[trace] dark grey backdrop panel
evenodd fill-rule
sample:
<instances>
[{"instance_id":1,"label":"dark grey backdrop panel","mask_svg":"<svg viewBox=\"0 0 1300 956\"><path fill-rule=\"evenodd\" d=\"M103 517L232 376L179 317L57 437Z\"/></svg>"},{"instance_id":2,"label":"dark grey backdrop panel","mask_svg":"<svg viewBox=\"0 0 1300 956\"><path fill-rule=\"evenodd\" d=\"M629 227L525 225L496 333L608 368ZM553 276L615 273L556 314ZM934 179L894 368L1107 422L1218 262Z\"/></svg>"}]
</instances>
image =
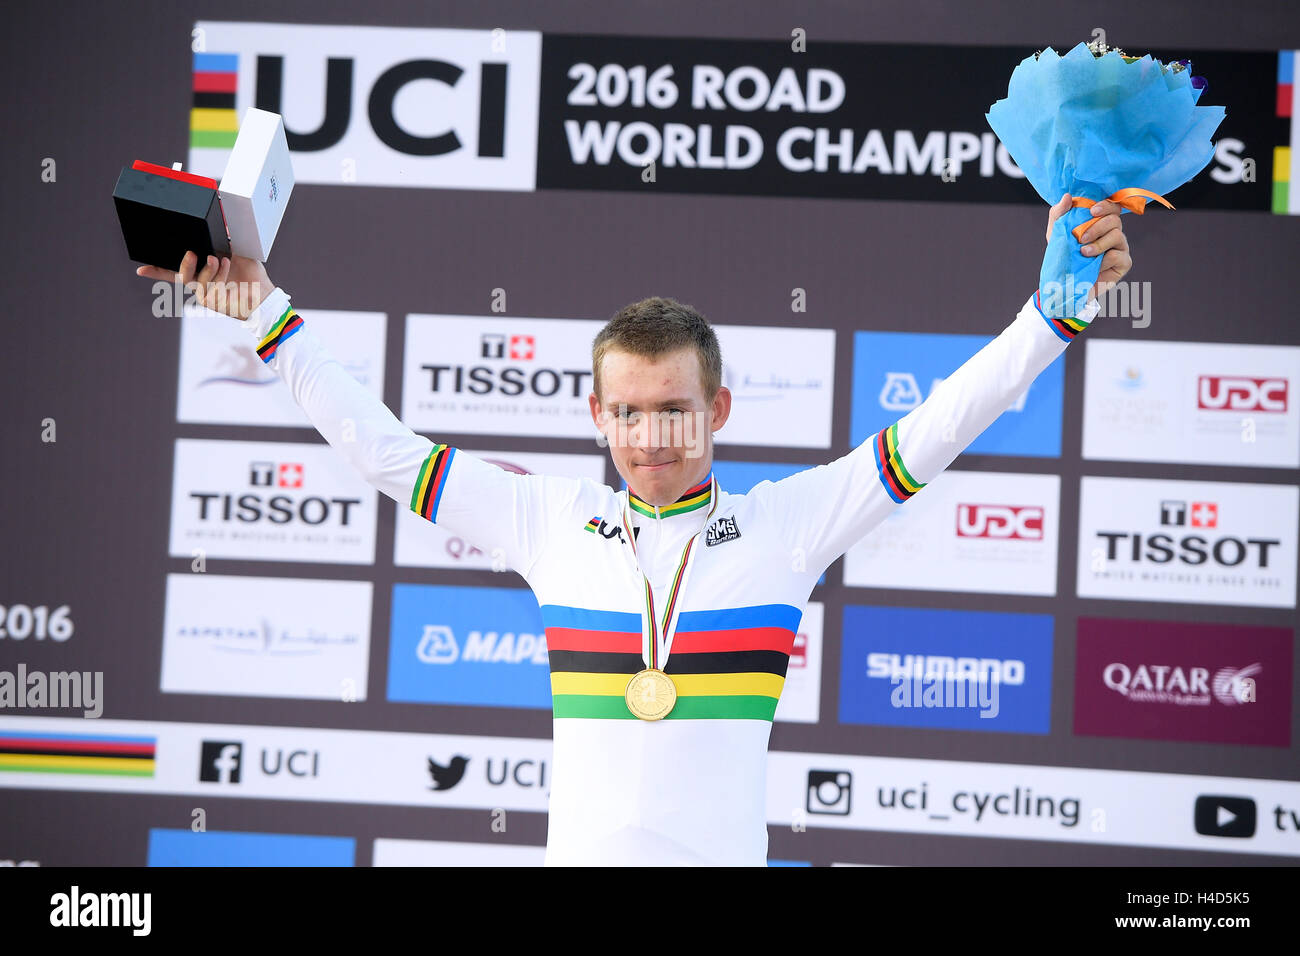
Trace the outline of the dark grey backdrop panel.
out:
<instances>
[{"instance_id":1,"label":"dark grey backdrop panel","mask_svg":"<svg viewBox=\"0 0 1300 956\"><path fill-rule=\"evenodd\" d=\"M491 573L395 570L391 564L394 506L381 506L375 588L368 697L341 724L338 708L325 702L160 694L158 687L165 578L189 564L166 556L174 436L280 441L320 440L306 430L176 425L177 325L149 315L149 290L124 257L109 194L120 165L136 157L168 162L187 157L191 25L195 19L523 29L550 32L786 39L794 27L837 41L1069 45L1100 27L1125 48L1300 48L1300 17L1290 4L1258 4L1229 14L1219 2L973 5L959 0L784 7L772 2L615 4L392 1L383 7L230 0L214 11L170 3L65 4L59 13L27 4L7 15L3 78L6 346L1 350L3 509L0 603L72 605L78 631L66 644L0 643L0 665L106 671L106 717L546 737L550 717L535 711L394 704L384 701L389 604L395 580L499 586ZM1045 212L1041 207L593 193L520 193L301 186L269 267L272 277L302 301L389 314L386 403L399 408L402 315L412 311L488 314L491 289L507 288L512 315L602 318L646 294L667 294L692 303L716 322L791 326L790 288L808 289L808 324L837 329L837 402L830 453L728 448L727 457L816 463L848 450L852 330L997 333L1036 284ZM964 455L958 468L1062 474L1061 555L1057 599L841 588L838 564L813 598L826 602L821 724L774 726L772 748L1300 780L1294 706L1290 749L1109 740L1072 735L1074 623L1081 614L1296 626L1291 611L1080 601L1072 595L1080 474L1294 483L1291 470L1081 462L1082 351L1069 351L1061 460ZM836 723L841 608L847 603L924 604L962 609L1051 610L1056 620L1052 734L1046 737L853 727ZM1151 282L1162 298L1147 339L1300 345L1294 300L1298 221L1292 216L1184 210L1125 221L1135 252L1134 280ZM187 827L192 798L4 789L0 791L0 859L34 859L46 864L142 864L150 826ZM888 863L1259 864L1274 858L1023 841L772 828L772 857ZM358 864L369 864L374 836L465 839L486 830L485 813L204 798L220 829L333 834L358 837ZM213 560L212 573L354 578L352 567ZM590 441L512 438L501 447L591 453ZM511 842L544 843L545 816L518 814ZM44 418L57 421L57 443L39 440ZM40 182L45 157L57 161L57 182ZM444 434L450 444L482 439Z\"/></svg>"}]
</instances>

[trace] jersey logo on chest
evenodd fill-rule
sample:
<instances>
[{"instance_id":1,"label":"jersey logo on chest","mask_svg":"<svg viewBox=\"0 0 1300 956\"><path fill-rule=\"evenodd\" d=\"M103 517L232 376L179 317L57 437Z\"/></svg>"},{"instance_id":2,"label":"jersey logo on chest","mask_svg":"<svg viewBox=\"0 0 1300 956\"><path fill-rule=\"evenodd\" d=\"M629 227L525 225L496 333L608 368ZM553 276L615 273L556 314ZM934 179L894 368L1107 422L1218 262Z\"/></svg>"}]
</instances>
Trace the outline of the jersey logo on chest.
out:
<instances>
[{"instance_id":1,"label":"jersey logo on chest","mask_svg":"<svg viewBox=\"0 0 1300 956\"><path fill-rule=\"evenodd\" d=\"M737 539L741 536L735 516L728 516L717 519L707 528L705 546L713 546Z\"/></svg>"}]
</instances>

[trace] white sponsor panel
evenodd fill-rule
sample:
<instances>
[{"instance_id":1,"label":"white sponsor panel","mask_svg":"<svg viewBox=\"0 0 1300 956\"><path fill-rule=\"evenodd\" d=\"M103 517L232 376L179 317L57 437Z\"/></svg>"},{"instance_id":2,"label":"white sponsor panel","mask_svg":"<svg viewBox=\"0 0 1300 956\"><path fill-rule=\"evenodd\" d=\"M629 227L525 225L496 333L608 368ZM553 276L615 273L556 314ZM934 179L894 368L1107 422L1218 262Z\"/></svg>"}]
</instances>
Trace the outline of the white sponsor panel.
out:
<instances>
[{"instance_id":1,"label":"white sponsor panel","mask_svg":"<svg viewBox=\"0 0 1300 956\"><path fill-rule=\"evenodd\" d=\"M1083 438L1083 458L1224 465L1300 467L1300 347L1089 339L1086 351Z\"/></svg>"},{"instance_id":2,"label":"white sponsor panel","mask_svg":"<svg viewBox=\"0 0 1300 956\"><path fill-rule=\"evenodd\" d=\"M186 573L168 575L160 688L165 692L335 700L366 699L373 586L372 582L252 577Z\"/></svg>"},{"instance_id":3,"label":"white sponsor panel","mask_svg":"<svg viewBox=\"0 0 1300 956\"><path fill-rule=\"evenodd\" d=\"M533 31L434 29L200 21L194 25L204 53L237 58L235 113L241 118L251 106L279 112L284 118L296 183L531 190L535 187L541 34ZM196 145L190 151L188 171L219 178L225 169L231 149ZM193 127L216 117L213 109L192 122ZM310 137L309 149L296 142L295 137ZM292 212L285 229L293 231Z\"/></svg>"},{"instance_id":4,"label":"white sponsor panel","mask_svg":"<svg viewBox=\"0 0 1300 956\"><path fill-rule=\"evenodd\" d=\"M723 358L723 385L730 389L733 399L731 416L714 438L719 444L819 448L830 448L834 368L835 332L829 329L805 329L714 325Z\"/></svg>"},{"instance_id":5,"label":"white sponsor panel","mask_svg":"<svg viewBox=\"0 0 1300 956\"><path fill-rule=\"evenodd\" d=\"M0 717L0 736L34 732L156 738L156 757L153 776L118 777L102 774L0 772L0 787L95 790L494 810L547 812L552 740L540 739L148 721Z\"/></svg>"},{"instance_id":6,"label":"white sponsor panel","mask_svg":"<svg viewBox=\"0 0 1300 956\"><path fill-rule=\"evenodd\" d=\"M492 555L474 544L418 516L408 508L398 508L394 549L394 563L399 566L440 567L492 570L494 562ZM525 474L549 475L589 479L603 484L605 480L605 459L600 455L578 455L505 451L458 450L456 455L467 454L489 461L509 471Z\"/></svg>"},{"instance_id":7,"label":"white sponsor panel","mask_svg":"<svg viewBox=\"0 0 1300 956\"><path fill-rule=\"evenodd\" d=\"M178 557L231 558L274 561L374 564L377 493L339 452L325 444L272 443L180 439L176 440L169 554Z\"/></svg>"},{"instance_id":8,"label":"white sponsor panel","mask_svg":"<svg viewBox=\"0 0 1300 956\"><path fill-rule=\"evenodd\" d=\"M819 719L823 640L824 605L820 602L808 602L801 619L786 674L783 690L773 719L780 722L817 723Z\"/></svg>"},{"instance_id":9,"label":"white sponsor panel","mask_svg":"<svg viewBox=\"0 0 1300 956\"><path fill-rule=\"evenodd\" d=\"M1300 811L1300 783L1174 774L842 755L772 752L769 757L767 817L770 825L789 827L793 819L812 827L1056 841L1100 845L1122 845L1300 856ZM1207 835L1197 830L1198 798L1233 794L1254 803L1258 816L1249 836L1233 836L1232 820L1221 820L1222 831Z\"/></svg>"},{"instance_id":10,"label":"white sponsor panel","mask_svg":"<svg viewBox=\"0 0 1300 956\"><path fill-rule=\"evenodd\" d=\"M775 751L768 758L767 817L769 825L821 827L1300 856L1300 783L1261 779ZM152 776L0 771L0 787L242 797L507 811L546 812L551 740L240 725L0 716L0 736L15 737L30 733L148 737L156 740L156 765ZM1218 801L1221 810L1208 814L1214 834L1197 833L1198 800ZM1246 802L1256 808L1254 827L1246 827Z\"/></svg>"},{"instance_id":11,"label":"white sponsor panel","mask_svg":"<svg viewBox=\"0 0 1300 956\"><path fill-rule=\"evenodd\" d=\"M403 867L422 866L518 867L523 866L544 866L545 847L461 842L379 838L374 841L373 866Z\"/></svg>"},{"instance_id":12,"label":"white sponsor panel","mask_svg":"<svg viewBox=\"0 0 1300 956\"><path fill-rule=\"evenodd\" d=\"M181 344L177 419L183 423L313 427L283 381L256 354L257 341L234 319L203 309L187 309L181 321ZM329 352L355 380L382 401L385 358L386 320L384 313L319 310L298 313Z\"/></svg>"},{"instance_id":13,"label":"white sponsor panel","mask_svg":"<svg viewBox=\"0 0 1300 956\"><path fill-rule=\"evenodd\" d=\"M1077 588L1080 597L1292 608L1296 603L1297 520L1300 513L1300 490L1297 486L1094 477L1081 478L1081 493Z\"/></svg>"},{"instance_id":14,"label":"white sponsor panel","mask_svg":"<svg viewBox=\"0 0 1300 956\"><path fill-rule=\"evenodd\" d=\"M436 435L452 434L529 435L544 437L591 438L595 443L598 433L590 413L588 397L592 390L591 343L604 323L586 320L408 314L407 318L402 390L402 420L415 431Z\"/></svg>"},{"instance_id":15,"label":"white sponsor panel","mask_svg":"<svg viewBox=\"0 0 1300 956\"><path fill-rule=\"evenodd\" d=\"M960 471L945 471L845 553L844 585L854 586L1041 595L1050 596L1056 593L1060 476Z\"/></svg>"}]
</instances>

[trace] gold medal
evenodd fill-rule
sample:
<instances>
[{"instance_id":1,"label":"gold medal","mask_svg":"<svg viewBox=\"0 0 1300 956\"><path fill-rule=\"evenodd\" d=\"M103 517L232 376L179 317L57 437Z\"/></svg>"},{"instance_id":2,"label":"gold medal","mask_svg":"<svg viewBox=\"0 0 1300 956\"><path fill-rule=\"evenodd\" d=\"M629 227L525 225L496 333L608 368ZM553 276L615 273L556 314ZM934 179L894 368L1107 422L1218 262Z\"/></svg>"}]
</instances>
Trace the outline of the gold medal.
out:
<instances>
[{"instance_id":1,"label":"gold medal","mask_svg":"<svg viewBox=\"0 0 1300 956\"><path fill-rule=\"evenodd\" d=\"M659 720L666 716L674 707L677 695L675 685L670 677L660 669L650 668L639 672L632 677L626 687L625 698L629 710L638 718L649 721Z\"/></svg>"}]
</instances>

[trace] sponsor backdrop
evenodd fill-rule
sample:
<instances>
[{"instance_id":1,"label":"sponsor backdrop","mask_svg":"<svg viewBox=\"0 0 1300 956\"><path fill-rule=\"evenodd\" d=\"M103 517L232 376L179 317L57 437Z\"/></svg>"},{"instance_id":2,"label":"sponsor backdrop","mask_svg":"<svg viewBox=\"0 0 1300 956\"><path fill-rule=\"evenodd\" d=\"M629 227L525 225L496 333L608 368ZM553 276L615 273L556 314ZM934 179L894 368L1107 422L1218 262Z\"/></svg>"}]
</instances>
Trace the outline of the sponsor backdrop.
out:
<instances>
[{"instance_id":1,"label":"sponsor backdrop","mask_svg":"<svg viewBox=\"0 0 1300 956\"><path fill-rule=\"evenodd\" d=\"M1295 311L1300 16L1224 18L1218 4L1090 4L1086 13L986 13L946 0L923 23L901 9L823 5L791 17L773 2L703 8L673 0L643 8L396 2L379 12L319 3L305 25L296 6L231 0L219 21L197 21L185 5L143 5L137 18L90 6L56 21L27 8L11 16L13 86L28 91L6 102L10 319L3 377L5 530L0 578L0 864L538 865L543 858L551 753L547 650L537 601L496 555L429 525L368 486L318 436L235 322L172 301L130 273L108 196L120 168L138 158L219 176L248 107L283 112L299 184L268 269L343 367L415 429L515 471L619 481L587 417L591 336L623 304L656 293L689 301L716 322L735 410L719 441L717 476L734 493L830 460L923 402L935 385L1004 328L1035 289L1046 210L983 120L1017 62L1043 46L1068 47L1101 29L1126 50L1190 58L1227 114L1208 169L1149 216L1125 218L1137 258L1123 316L1104 316L944 473L826 571L801 622L772 736L766 808L774 864L1249 864L1300 860L1300 731L1295 704L1300 347ZM68 83L31 87L57 56Z\"/></svg>"}]
</instances>

